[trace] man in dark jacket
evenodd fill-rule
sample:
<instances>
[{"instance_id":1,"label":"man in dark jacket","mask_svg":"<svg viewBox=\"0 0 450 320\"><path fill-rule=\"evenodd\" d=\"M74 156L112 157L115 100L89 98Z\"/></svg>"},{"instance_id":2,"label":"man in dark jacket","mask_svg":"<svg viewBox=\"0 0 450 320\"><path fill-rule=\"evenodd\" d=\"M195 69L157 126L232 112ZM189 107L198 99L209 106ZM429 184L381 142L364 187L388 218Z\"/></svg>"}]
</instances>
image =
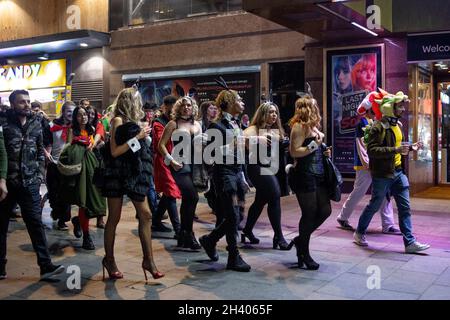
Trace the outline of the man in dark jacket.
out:
<instances>
[{"instance_id":1,"label":"man in dark jacket","mask_svg":"<svg viewBox=\"0 0 450 320\"><path fill-rule=\"evenodd\" d=\"M21 209L23 219L26 225L40 268L41 279L45 279L64 270L63 266L53 264L49 253L44 228L41 217L42 213L40 206L40 186L43 181L44 166L45 162L41 120L40 116L31 112L29 93L24 90L17 90L12 92L9 98L12 109L0 116L0 126L3 132L8 160L7 184L8 194L5 200L0 203L0 265L6 266L6 244L9 221L9 216L5 213L10 211L11 204L18 203Z\"/></svg>"},{"instance_id":2,"label":"man in dark jacket","mask_svg":"<svg viewBox=\"0 0 450 320\"><path fill-rule=\"evenodd\" d=\"M420 143L416 143L409 145L405 140L401 129L402 125L399 121L405 110L404 103L408 101L408 97L399 91L396 95L387 95L380 102L380 107L383 117L380 121L374 123L369 134L367 151L369 156L369 165L373 181L372 184L372 198L360 217L357 229L354 234L354 242L361 246L369 246L364 236L368 226L373 216L380 208L387 193L390 193L394 198L397 204L399 219L399 224L403 237L406 253L414 253L428 249L430 245L418 243L412 233L412 225L410 209L409 190L409 184L408 179L404 172L405 164L405 159L410 151L416 150L420 147Z\"/></svg>"}]
</instances>

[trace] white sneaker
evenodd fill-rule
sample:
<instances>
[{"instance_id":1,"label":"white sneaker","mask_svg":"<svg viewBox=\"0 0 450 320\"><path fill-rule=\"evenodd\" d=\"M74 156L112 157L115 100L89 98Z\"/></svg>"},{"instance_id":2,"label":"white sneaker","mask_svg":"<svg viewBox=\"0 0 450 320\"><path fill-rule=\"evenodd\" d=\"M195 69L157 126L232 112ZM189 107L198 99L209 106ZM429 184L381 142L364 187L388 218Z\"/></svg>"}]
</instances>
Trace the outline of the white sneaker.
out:
<instances>
[{"instance_id":1,"label":"white sneaker","mask_svg":"<svg viewBox=\"0 0 450 320\"><path fill-rule=\"evenodd\" d=\"M426 250L431 247L430 246L429 244L423 244L419 242L415 241L415 242L405 247L405 252L408 253L415 253Z\"/></svg>"},{"instance_id":2,"label":"white sneaker","mask_svg":"<svg viewBox=\"0 0 450 320\"><path fill-rule=\"evenodd\" d=\"M367 247L368 245L368 243L366 239L364 234L360 234L356 232L354 232L353 236L354 240L353 242L358 245L361 246Z\"/></svg>"}]
</instances>

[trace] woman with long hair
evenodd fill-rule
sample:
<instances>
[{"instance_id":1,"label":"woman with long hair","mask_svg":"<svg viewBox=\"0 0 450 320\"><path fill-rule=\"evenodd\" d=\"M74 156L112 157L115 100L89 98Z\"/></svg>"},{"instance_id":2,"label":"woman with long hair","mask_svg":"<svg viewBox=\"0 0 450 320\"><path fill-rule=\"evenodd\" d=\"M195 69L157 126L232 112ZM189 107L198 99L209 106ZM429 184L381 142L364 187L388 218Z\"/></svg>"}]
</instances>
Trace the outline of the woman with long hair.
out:
<instances>
[{"instance_id":1,"label":"woman with long hair","mask_svg":"<svg viewBox=\"0 0 450 320\"><path fill-rule=\"evenodd\" d=\"M200 104L198 117L197 118L202 128L202 132L205 132L208 128L210 124L216 117L218 113L218 109L215 105L213 101L205 101Z\"/></svg>"},{"instance_id":2,"label":"woman with long hair","mask_svg":"<svg viewBox=\"0 0 450 320\"><path fill-rule=\"evenodd\" d=\"M59 167L62 177L61 193L62 199L65 203L74 204L79 206L79 211L78 216L72 218L72 222L74 226L74 235L78 238L83 237L82 248L88 250L95 250L95 246L89 232L89 219L95 217L104 216L106 209L106 204L105 199L101 197L100 193L94 185L93 180L93 175L94 171L99 165L97 158L92 151L92 146L94 142L94 137L95 129L90 125L88 112L82 107L76 107L73 112L72 123L71 129L69 133L69 140L70 146L66 147L60 156L59 161L64 164L71 165L81 163L81 169L78 175L68 175L64 172L64 168Z\"/></svg>"},{"instance_id":3,"label":"woman with long hair","mask_svg":"<svg viewBox=\"0 0 450 320\"><path fill-rule=\"evenodd\" d=\"M331 150L323 142L324 138L324 134L319 130L321 119L319 108L316 100L309 95L305 95L297 100L295 104L295 114L289 123L292 128L290 142L290 154L295 160L294 172L296 184L294 192L295 192L302 214L299 224L299 235L291 242L290 246L295 245L297 251L298 263L299 269L305 264L307 269L312 270L318 270L319 264L314 261L310 255L309 246L311 235L331 214L331 207L328 190L325 181L325 174L324 157L331 157Z\"/></svg>"},{"instance_id":4,"label":"woman with long hair","mask_svg":"<svg viewBox=\"0 0 450 320\"><path fill-rule=\"evenodd\" d=\"M270 162L266 163L259 158L260 153L260 146L256 144L254 150L250 147L255 154L250 155L250 160L257 160L248 162L247 169L249 178L256 190L255 200L248 210L248 215L246 223L241 235L241 241L245 243L245 238L248 238L252 244L259 244L259 239L255 237L252 231L265 205L268 205L267 211L272 228L274 232L273 243L273 249L288 250L288 244L284 238L281 226L281 211L280 202L281 192L279 183L274 171L273 174L262 174L262 168L270 168L272 164ZM284 131L281 124L279 110L276 104L269 102L264 102L257 110L249 126L244 132L245 137L250 137L264 135L270 138L271 144L277 143L280 148L284 138ZM266 152L268 159L269 161L270 154ZM274 155L277 157L276 161L278 161L278 155ZM268 147L269 153L271 148Z\"/></svg>"},{"instance_id":5,"label":"woman with long hair","mask_svg":"<svg viewBox=\"0 0 450 320\"><path fill-rule=\"evenodd\" d=\"M180 209L181 227L177 243L177 247L190 250L199 250L201 247L195 237L193 230L193 223L196 209L199 198L198 193L194 185L192 176L194 160L194 138L202 134L202 129L200 123L195 120L198 112L198 108L194 99L187 96L178 99L173 107L171 116L172 120L167 123L158 146L159 151L164 158L165 164L170 167L172 175L177 185L181 192L182 198ZM187 155L179 154L186 158L184 163L179 162L167 151L166 144L172 138L175 150L181 141L184 151L190 147L190 159L186 159ZM184 139L174 139L174 134L179 135L180 133ZM188 141L184 140L188 137Z\"/></svg>"},{"instance_id":6,"label":"woman with long hair","mask_svg":"<svg viewBox=\"0 0 450 320\"><path fill-rule=\"evenodd\" d=\"M89 119L89 124L95 129L94 136L94 141L89 148L93 151L99 160L101 160L101 156L99 150L100 147L105 144L106 136L106 132L103 124L100 120L101 116L92 105L85 106L85 108L88 113ZM105 224L102 216L97 218L96 228L105 229Z\"/></svg>"},{"instance_id":7,"label":"woman with long hair","mask_svg":"<svg viewBox=\"0 0 450 320\"><path fill-rule=\"evenodd\" d=\"M107 270L110 279L118 279L123 278L123 274L117 268L114 257L114 246L116 230L121 216L124 195L128 196L136 210L139 221L138 231L143 253L142 270L147 281L146 271L149 271L154 279L162 278L164 274L158 271L153 258L151 234L151 215L146 196L149 189L152 172L152 160L148 135L150 131L149 127L142 128L137 124L144 116L141 97L135 87L124 89L120 92L114 104L110 140L107 144L104 157L105 165L103 195L107 197L109 212L104 234L105 256L102 262L103 268Z\"/></svg>"}]
</instances>

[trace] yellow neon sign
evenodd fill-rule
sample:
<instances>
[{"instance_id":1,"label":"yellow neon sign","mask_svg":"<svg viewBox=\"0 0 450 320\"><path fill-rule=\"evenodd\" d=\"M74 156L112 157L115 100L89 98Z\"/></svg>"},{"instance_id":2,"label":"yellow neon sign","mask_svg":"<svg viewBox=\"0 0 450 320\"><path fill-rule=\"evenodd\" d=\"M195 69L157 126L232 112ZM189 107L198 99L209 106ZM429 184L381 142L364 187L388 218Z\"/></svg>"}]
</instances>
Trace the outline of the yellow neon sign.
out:
<instances>
[{"instance_id":1,"label":"yellow neon sign","mask_svg":"<svg viewBox=\"0 0 450 320\"><path fill-rule=\"evenodd\" d=\"M40 88L63 87L66 85L66 59L61 59L59 60L52 60L40 62L35 62L17 65L12 65L0 66L0 91L10 91L18 89L36 89Z\"/></svg>"}]
</instances>

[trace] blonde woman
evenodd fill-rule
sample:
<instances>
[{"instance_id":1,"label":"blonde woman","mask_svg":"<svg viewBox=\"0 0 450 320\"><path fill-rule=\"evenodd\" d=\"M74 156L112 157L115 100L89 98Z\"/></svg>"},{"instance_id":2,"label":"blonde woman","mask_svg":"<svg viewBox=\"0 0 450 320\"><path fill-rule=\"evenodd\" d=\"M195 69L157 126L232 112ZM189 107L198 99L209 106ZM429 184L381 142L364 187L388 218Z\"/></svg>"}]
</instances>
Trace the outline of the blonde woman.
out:
<instances>
[{"instance_id":1,"label":"blonde woman","mask_svg":"<svg viewBox=\"0 0 450 320\"><path fill-rule=\"evenodd\" d=\"M311 235L331 214L331 207L328 190L325 184L324 157L331 157L331 149L326 147L323 143L324 135L320 130L321 115L316 100L307 95L295 101L295 114L289 123L292 128L290 142L290 154L294 158L296 163L293 169L295 173L296 187L295 193L302 212L302 216L299 222L299 236L294 239L290 246L295 245L297 250L298 266L300 268L305 264L307 269L312 270L318 270L319 264L314 261L310 255L309 246Z\"/></svg>"},{"instance_id":2,"label":"blonde woman","mask_svg":"<svg viewBox=\"0 0 450 320\"><path fill-rule=\"evenodd\" d=\"M186 96L178 99L173 107L171 116L172 120L167 123L158 145L158 149L164 159L165 164L169 167L177 185L181 192L182 197L180 210L181 224L181 228L179 236L177 240L177 247L191 251L196 251L202 249L195 237L193 230L193 223L196 209L199 197L192 178L192 170L194 151L194 138L202 134L202 129L200 123L194 120L197 116L198 112L198 108L196 102L191 98ZM186 159L185 163L181 163L174 159L167 149L166 145L172 138L175 149L179 143L183 143L183 147L190 148L191 159ZM174 133L183 135L181 139L174 139Z\"/></svg>"},{"instance_id":3,"label":"blonde woman","mask_svg":"<svg viewBox=\"0 0 450 320\"><path fill-rule=\"evenodd\" d=\"M123 278L123 274L117 268L114 257L114 244L117 225L120 219L123 203L123 196L127 195L131 200L136 210L139 221L139 233L143 254L142 268L147 281L146 271L150 272L155 280L165 275L157 270L153 258L151 236L151 216L148 204L145 200L149 189L152 172L152 162L150 146L148 136L150 131L149 127L142 128L137 124L144 116L141 98L136 88L128 88L121 91L117 98L112 112L113 116L111 123L111 136L105 156L105 171L104 175L105 181L102 192L108 201L109 213L105 229L104 242L106 255L102 262L103 268L108 271L110 279L118 279Z\"/></svg>"},{"instance_id":4,"label":"blonde woman","mask_svg":"<svg viewBox=\"0 0 450 320\"><path fill-rule=\"evenodd\" d=\"M250 180L256 189L255 199L249 209L246 223L241 236L241 241L245 243L245 238L249 239L251 243L255 244L259 243L259 239L255 237L252 231L265 205L268 205L267 210L270 222L274 232L273 245L273 249L288 250L288 244L284 238L281 226L281 211L280 202L281 192L279 183L274 171L272 175L261 174L262 167L270 167L272 163L266 163L259 158L260 153L259 150L255 150L258 156L257 163L250 162L247 166L247 170ZM280 147L284 137L284 131L281 124L278 106L273 103L267 102L259 106L249 126L243 133L247 137L265 135L270 138L272 144L277 143ZM272 149L269 146L268 151Z\"/></svg>"}]
</instances>

